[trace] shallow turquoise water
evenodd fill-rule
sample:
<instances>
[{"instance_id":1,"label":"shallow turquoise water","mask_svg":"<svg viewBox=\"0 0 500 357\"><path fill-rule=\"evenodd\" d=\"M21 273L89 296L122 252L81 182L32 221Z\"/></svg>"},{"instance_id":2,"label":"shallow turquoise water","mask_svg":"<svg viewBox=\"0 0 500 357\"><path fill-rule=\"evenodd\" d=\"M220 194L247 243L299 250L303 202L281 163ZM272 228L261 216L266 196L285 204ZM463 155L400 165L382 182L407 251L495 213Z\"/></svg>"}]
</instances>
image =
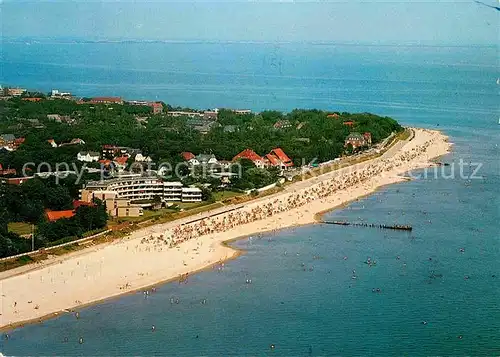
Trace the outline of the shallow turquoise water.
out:
<instances>
[{"instance_id":1,"label":"shallow turquoise water","mask_svg":"<svg viewBox=\"0 0 500 357\"><path fill-rule=\"evenodd\" d=\"M235 246L247 250L246 254L226 264L223 271L210 270L191 277L188 284L166 283L146 299L141 292L80 310L80 320L69 315L12 331L8 341L1 340L0 350L7 355L210 355L350 356L369 355L447 356L458 355L492 356L500 354L500 244L499 240L500 204L498 190L500 183L498 108L496 102L495 71L489 66L495 63L490 51L411 49L389 60L389 49L358 51L335 49L335 59L326 48L314 48L307 56L298 50L285 59L287 76L252 78L256 89L250 95L245 82L239 97L232 102L231 86L239 87L238 81L214 79L219 100L243 107L260 108L269 104L268 99L259 100L259 93L271 93L265 81L279 93L272 105L286 109L301 106L335 108L337 103L329 96L333 91L351 103L338 105L347 110L363 110L389 114L407 123L435 127L438 122L455 144L453 153L441 160L457 164L461 161L482 163L481 179L461 179L456 165L454 179L428 177L383 188L375 194L353 203L347 208L327 214L326 218L379 223L411 224L414 228L412 233L363 228L316 225L284 230L272 235L238 241ZM182 64L185 75L172 76L167 88L157 84L167 94L172 86L172 96L182 105L194 100L211 105L214 95L204 83L191 83L198 97L194 99L180 90L196 67L193 62ZM259 52L266 58L274 54L260 48L245 62L231 61L213 48L203 72L216 72L226 63L230 72L240 65L250 76L261 68ZM128 81L122 70L89 85L92 91ZM340 84L327 78L332 70L352 79ZM141 71L137 76L139 92L143 81L151 79ZM225 49L234 55L248 53L248 48ZM23 77L37 84L41 75L32 73ZM363 264L368 256L378 262L373 268ZM64 68L56 66L62 79L70 78ZM318 88L303 99L295 100L310 88ZM53 78L48 66L36 64L48 71L48 80ZM4 59L19 56L13 49ZM175 58L188 51L180 46ZM293 74L312 78L302 80L294 78ZM14 78L16 74L3 72L6 78ZM180 62L172 60L171 66L181 66ZM450 174L452 167L445 167L445 174ZM63 89L73 90L73 82ZM351 279L353 269L358 279ZM464 174L472 173L467 165ZM97 55L89 61L99 62ZM171 304L172 297L180 302ZM380 287L381 293L371 291Z\"/></svg>"}]
</instances>

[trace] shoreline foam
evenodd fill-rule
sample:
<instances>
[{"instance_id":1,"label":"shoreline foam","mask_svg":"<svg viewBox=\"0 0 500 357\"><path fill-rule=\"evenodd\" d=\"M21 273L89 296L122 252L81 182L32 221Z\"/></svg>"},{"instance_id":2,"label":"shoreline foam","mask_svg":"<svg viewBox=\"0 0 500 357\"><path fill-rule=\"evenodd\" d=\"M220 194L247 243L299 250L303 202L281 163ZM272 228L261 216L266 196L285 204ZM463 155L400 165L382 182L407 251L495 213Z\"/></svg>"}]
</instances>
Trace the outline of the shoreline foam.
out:
<instances>
[{"instance_id":1,"label":"shoreline foam","mask_svg":"<svg viewBox=\"0 0 500 357\"><path fill-rule=\"evenodd\" d=\"M303 206L279 213L269 217L229 229L221 233L213 233L181 243L176 247L151 251L151 246L145 245L139 247L141 239L149 235L161 233L180 224L183 220L161 224L136 231L124 240L89 249L74 256L68 256L34 270L0 280L0 289L2 293L0 308L0 330L9 330L31 323L39 322L85 306L93 305L119 296L132 293L177 280L180 275L187 273L191 274L211 268L220 262L235 259L245 252L229 245L230 243L252 235L275 231L280 229L318 223L317 218L325 213L346 205L353 201L369 195L382 187L407 180L403 173L432 166L432 160L448 153L451 145L442 133L430 130L416 129L414 139L405 143L401 148L395 148L389 159L398 154L407 153L419 144L430 143L428 149L421 155L403 165L381 175L376 175L363 182L351 186L331 196L312 201ZM286 191L249 203L248 206L262 204L296 191L301 192L306 188L335 176L342 174L341 169L288 187ZM127 290L118 288L127 282L132 283ZM381 158L368 161L376 164ZM368 163L360 163L359 167L363 167ZM38 303L40 308L33 309ZM128 267L122 271L121 266ZM186 221L195 218L190 216Z\"/></svg>"}]
</instances>

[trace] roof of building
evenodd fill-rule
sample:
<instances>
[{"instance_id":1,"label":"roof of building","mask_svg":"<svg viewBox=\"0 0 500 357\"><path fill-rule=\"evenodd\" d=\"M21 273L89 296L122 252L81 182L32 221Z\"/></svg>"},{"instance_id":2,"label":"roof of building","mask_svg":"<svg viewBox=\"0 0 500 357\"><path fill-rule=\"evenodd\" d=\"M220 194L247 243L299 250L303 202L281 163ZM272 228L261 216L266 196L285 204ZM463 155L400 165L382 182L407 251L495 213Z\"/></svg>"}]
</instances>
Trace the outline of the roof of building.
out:
<instances>
[{"instance_id":1,"label":"roof of building","mask_svg":"<svg viewBox=\"0 0 500 357\"><path fill-rule=\"evenodd\" d=\"M163 182L164 187L165 186L170 186L181 187L184 185L180 182L172 182L167 181Z\"/></svg>"},{"instance_id":2,"label":"roof of building","mask_svg":"<svg viewBox=\"0 0 500 357\"><path fill-rule=\"evenodd\" d=\"M91 202L88 202L80 200L74 200L73 203L73 208L76 210L78 207L83 206L95 206L95 204Z\"/></svg>"},{"instance_id":3,"label":"roof of building","mask_svg":"<svg viewBox=\"0 0 500 357\"><path fill-rule=\"evenodd\" d=\"M302 129L306 124L307 126L307 122L301 122L297 124L296 129L298 130Z\"/></svg>"},{"instance_id":4,"label":"roof of building","mask_svg":"<svg viewBox=\"0 0 500 357\"><path fill-rule=\"evenodd\" d=\"M24 98L21 100L26 101L37 102L42 100L42 98L36 97L32 97L28 98Z\"/></svg>"},{"instance_id":5,"label":"roof of building","mask_svg":"<svg viewBox=\"0 0 500 357\"><path fill-rule=\"evenodd\" d=\"M73 210L54 211L48 210L46 212L47 219L52 222L64 218L68 218L66 219L73 217L75 214Z\"/></svg>"},{"instance_id":6,"label":"roof of building","mask_svg":"<svg viewBox=\"0 0 500 357\"><path fill-rule=\"evenodd\" d=\"M291 126L291 122L290 121L285 119L286 120L279 120L274 124L274 128L280 128L289 127Z\"/></svg>"},{"instance_id":7,"label":"roof of building","mask_svg":"<svg viewBox=\"0 0 500 357\"><path fill-rule=\"evenodd\" d=\"M354 125L354 122L353 121L347 121L342 124L350 126Z\"/></svg>"},{"instance_id":8,"label":"roof of building","mask_svg":"<svg viewBox=\"0 0 500 357\"><path fill-rule=\"evenodd\" d=\"M120 157L115 157L113 161L119 164L124 165L125 165L128 160L128 157L126 156L122 156Z\"/></svg>"},{"instance_id":9,"label":"roof of building","mask_svg":"<svg viewBox=\"0 0 500 357\"><path fill-rule=\"evenodd\" d=\"M346 140L352 140L350 139L359 140L364 140L364 138L360 133L356 132L354 132L350 133L347 137Z\"/></svg>"},{"instance_id":10,"label":"roof of building","mask_svg":"<svg viewBox=\"0 0 500 357\"><path fill-rule=\"evenodd\" d=\"M275 156L271 154L268 154L265 156L267 160L268 159L271 164L271 165L276 166L280 165L280 160Z\"/></svg>"},{"instance_id":11,"label":"roof of building","mask_svg":"<svg viewBox=\"0 0 500 357\"><path fill-rule=\"evenodd\" d=\"M289 163L292 161L285 153L281 148L276 148L272 150L271 153L272 154L276 155L280 161L281 161L285 164Z\"/></svg>"},{"instance_id":12,"label":"roof of building","mask_svg":"<svg viewBox=\"0 0 500 357\"><path fill-rule=\"evenodd\" d=\"M91 156L96 157L96 156L99 157L100 155L100 153L91 151L82 151L78 153L81 156L86 156L87 154Z\"/></svg>"},{"instance_id":13,"label":"roof of building","mask_svg":"<svg viewBox=\"0 0 500 357\"><path fill-rule=\"evenodd\" d=\"M34 177L30 176L32 177L28 176L27 177L11 178L7 178L6 180L7 184L18 185L19 185L32 178Z\"/></svg>"},{"instance_id":14,"label":"roof of building","mask_svg":"<svg viewBox=\"0 0 500 357\"><path fill-rule=\"evenodd\" d=\"M13 141L15 140L15 136L12 134L2 134L4 135L0 135L0 138L4 140L5 141L10 142L8 141Z\"/></svg>"},{"instance_id":15,"label":"roof of building","mask_svg":"<svg viewBox=\"0 0 500 357\"><path fill-rule=\"evenodd\" d=\"M188 193L186 192L195 193L201 193L201 189L200 189L196 187L183 187L182 190L183 194L184 192Z\"/></svg>"},{"instance_id":16,"label":"roof of building","mask_svg":"<svg viewBox=\"0 0 500 357\"><path fill-rule=\"evenodd\" d=\"M193 153L189 152L182 152L181 155L184 160L187 161L191 160L191 159L195 158L195 155Z\"/></svg>"},{"instance_id":17,"label":"roof of building","mask_svg":"<svg viewBox=\"0 0 500 357\"><path fill-rule=\"evenodd\" d=\"M328 118L336 118L340 117L339 114L335 113L330 113L332 114L328 114L327 117Z\"/></svg>"},{"instance_id":18,"label":"roof of building","mask_svg":"<svg viewBox=\"0 0 500 357\"><path fill-rule=\"evenodd\" d=\"M210 159L215 158L216 158L215 155L211 154L200 154L196 156L196 158L199 162L203 163L204 162L208 162Z\"/></svg>"},{"instance_id":19,"label":"roof of building","mask_svg":"<svg viewBox=\"0 0 500 357\"><path fill-rule=\"evenodd\" d=\"M262 161L263 158L250 149L245 149L234 157L232 161L236 161L236 160L244 158L253 161Z\"/></svg>"},{"instance_id":20,"label":"roof of building","mask_svg":"<svg viewBox=\"0 0 500 357\"><path fill-rule=\"evenodd\" d=\"M117 147L118 146L107 144L106 144L102 146L104 150L105 149L116 149Z\"/></svg>"}]
</instances>

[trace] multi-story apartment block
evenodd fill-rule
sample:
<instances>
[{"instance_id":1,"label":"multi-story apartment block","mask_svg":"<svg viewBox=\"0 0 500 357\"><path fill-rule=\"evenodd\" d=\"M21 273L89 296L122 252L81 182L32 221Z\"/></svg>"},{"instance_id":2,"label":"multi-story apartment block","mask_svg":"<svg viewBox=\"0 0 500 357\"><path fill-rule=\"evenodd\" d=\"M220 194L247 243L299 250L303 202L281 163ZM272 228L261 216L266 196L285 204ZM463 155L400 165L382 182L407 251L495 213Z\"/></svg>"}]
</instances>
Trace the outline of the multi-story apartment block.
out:
<instances>
[{"instance_id":1,"label":"multi-story apartment block","mask_svg":"<svg viewBox=\"0 0 500 357\"><path fill-rule=\"evenodd\" d=\"M169 202L173 201L192 202L201 202L202 193L199 188L184 188L181 182L165 182L158 178L149 176L130 175L130 176L101 181L89 182L81 193L82 200L90 202L95 197L100 199L99 192L111 192L116 193L116 197L126 199L133 201L142 200L152 200L158 196L164 201Z\"/></svg>"}]
</instances>

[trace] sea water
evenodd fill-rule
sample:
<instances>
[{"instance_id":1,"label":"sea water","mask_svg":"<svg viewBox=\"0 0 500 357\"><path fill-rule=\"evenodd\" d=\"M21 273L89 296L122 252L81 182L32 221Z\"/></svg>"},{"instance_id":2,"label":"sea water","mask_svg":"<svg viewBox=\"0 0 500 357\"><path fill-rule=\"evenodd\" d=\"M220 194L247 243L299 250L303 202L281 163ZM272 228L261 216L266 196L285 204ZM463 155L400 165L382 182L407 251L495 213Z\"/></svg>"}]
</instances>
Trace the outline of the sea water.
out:
<instances>
[{"instance_id":1,"label":"sea water","mask_svg":"<svg viewBox=\"0 0 500 357\"><path fill-rule=\"evenodd\" d=\"M455 165L415 172L419 179L386 187L339 210L326 214L324 218L357 222L413 225L413 232L407 232L316 224L243 239L233 244L246 253L225 265L222 270L210 269L190 277L187 284L163 284L147 297L140 292L81 309L79 320L71 314L8 332L11 338L1 341L0 350L7 355L213 355L278 355L283 356L332 355L400 355L417 356L440 355L500 355L500 265L499 136L496 73L496 52L495 48L392 47L236 44L61 44L42 45L4 44L2 82L47 90L54 88L86 96L119 95L129 99L159 99L171 104L203 108L226 107L291 110L296 107L372 112L391 116L408 125L442 129L454 144L452 153L439 160ZM369 257L376 265L364 264Z\"/></svg>"}]
</instances>

